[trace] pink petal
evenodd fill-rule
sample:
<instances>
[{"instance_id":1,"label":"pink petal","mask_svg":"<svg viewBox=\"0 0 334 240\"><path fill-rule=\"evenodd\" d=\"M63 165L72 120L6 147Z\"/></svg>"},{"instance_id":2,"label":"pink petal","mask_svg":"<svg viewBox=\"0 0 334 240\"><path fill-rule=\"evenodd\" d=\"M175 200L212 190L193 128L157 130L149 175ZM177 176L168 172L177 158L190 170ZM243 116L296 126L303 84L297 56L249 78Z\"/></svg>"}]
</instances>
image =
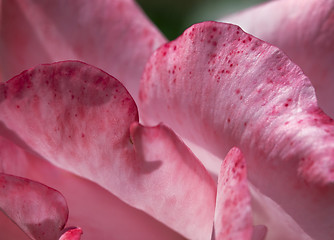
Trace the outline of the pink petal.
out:
<instances>
[{"instance_id":1,"label":"pink petal","mask_svg":"<svg viewBox=\"0 0 334 240\"><path fill-rule=\"evenodd\" d=\"M251 240L252 234L252 219L251 198L248 190L246 166L245 160L239 149L233 148L228 153L221 166L220 173L218 181L216 206L214 222L214 230L212 239L219 240Z\"/></svg>"},{"instance_id":2,"label":"pink petal","mask_svg":"<svg viewBox=\"0 0 334 240\"><path fill-rule=\"evenodd\" d=\"M81 239L82 231L80 228L73 228L75 229L71 229L65 232L59 239L60 240L79 240Z\"/></svg>"},{"instance_id":3,"label":"pink petal","mask_svg":"<svg viewBox=\"0 0 334 240\"><path fill-rule=\"evenodd\" d=\"M269 3L261 5L223 19L222 21L233 23L242 27L245 31L254 35L282 49L293 61L299 65L312 82L316 90L319 101L319 105L332 117L334 117L334 94L334 70L332 66L334 61L334 2L326 0L286 0L284 1L270 1Z\"/></svg>"},{"instance_id":4,"label":"pink petal","mask_svg":"<svg viewBox=\"0 0 334 240\"><path fill-rule=\"evenodd\" d=\"M147 65L142 81L140 96L141 104L141 116L145 124L153 125L162 121L183 137L197 143L222 159L230 147L237 146L244 152L249 170L249 179L262 193L276 201L302 228L306 233L317 239L334 239L334 227L332 219L334 212L334 190L332 185L334 178L334 129L333 120L324 115L318 107L313 89L310 82L302 73L280 50L245 33L239 27L221 23L207 22L192 26L179 38L156 51Z\"/></svg>"},{"instance_id":5,"label":"pink petal","mask_svg":"<svg viewBox=\"0 0 334 240\"><path fill-rule=\"evenodd\" d=\"M164 216L163 220L166 224L190 239L208 239L212 230L212 222L214 214L216 191L216 185L201 163L195 157L190 151L171 130L162 125L150 128L146 128L135 122L131 127L131 132L136 150L138 164L138 176L136 180L137 186L136 190L137 200L145 204L142 208L147 212L154 216Z\"/></svg>"},{"instance_id":6,"label":"pink petal","mask_svg":"<svg viewBox=\"0 0 334 240\"><path fill-rule=\"evenodd\" d=\"M2 85L2 91L0 96L3 100L0 104L1 118L5 125L2 130L3 134L27 149L35 152L56 165L73 173L94 181L132 206L143 210L172 228L187 236L209 236L211 231L215 200L216 186L206 170L190 152L188 148L170 131L162 127L150 130L145 130L141 127L134 125L132 129L136 152L130 140L129 124L138 121L137 109L131 97L118 81L97 69L79 62L62 62L51 65L43 65L27 71L6 83ZM176 179L169 179L172 175ZM154 139L156 135L161 137ZM14 133L4 127L11 129Z\"/></svg>"},{"instance_id":7,"label":"pink petal","mask_svg":"<svg viewBox=\"0 0 334 240\"><path fill-rule=\"evenodd\" d=\"M172 239L183 239L182 237L143 212L133 208L123 202L116 197L92 182L76 176L49 163L23 150L7 140L0 138L0 172L5 172L9 174L15 174L38 181L42 182L60 191L65 197L68 203L69 211L69 215L68 226L74 225L82 228L84 232L83 239L97 239L101 240L118 239L145 239L150 240L161 239L165 240ZM1 239L7 240L18 239L24 239L21 232L11 224L7 222L0 216L0 225Z\"/></svg>"},{"instance_id":8,"label":"pink petal","mask_svg":"<svg viewBox=\"0 0 334 240\"><path fill-rule=\"evenodd\" d=\"M0 174L0 209L19 226L27 235L33 239L55 239L60 236L60 232L65 226L68 216L68 210L66 202L63 196L55 190L37 182L27 179L1 173Z\"/></svg>"},{"instance_id":9,"label":"pink petal","mask_svg":"<svg viewBox=\"0 0 334 240\"><path fill-rule=\"evenodd\" d=\"M103 0L89 1L73 0L69 2L65 0L49 1L37 0L14 0L12 1L4 1L2 5L2 18L0 24L0 81L6 81L22 71L38 64L71 59L81 60L101 68L120 79L135 98L137 98L139 81L146 62L154 49L167 41L151 23L133 0Z\"/></svg>"},{"instance_id":10,"label":"pink petal","mask_svg":"<svg viewBox=\"0 0 334 240\"><path fill-rule=\"evenodd\" d=\"M112 77L98 69L80 62L60 62L49 65L41 65L29 70L1 85L0 99L2 99L0 106L1 114L0 118L7 127L15 132L19 136L15 138L7 133L3 133L16 142L22 145L16 138L19 138L30 148L59 167L67 170L94 181L110 189L120 189L120 183L110 179L118 179L128 172L129 164L126 159L134 159L133 147L130 141L129 127L131 123L138 120L137 108L132 98L122 84ZM116 166L123 163L113 177L106 166Z\"/></svg>"}]
</instances>

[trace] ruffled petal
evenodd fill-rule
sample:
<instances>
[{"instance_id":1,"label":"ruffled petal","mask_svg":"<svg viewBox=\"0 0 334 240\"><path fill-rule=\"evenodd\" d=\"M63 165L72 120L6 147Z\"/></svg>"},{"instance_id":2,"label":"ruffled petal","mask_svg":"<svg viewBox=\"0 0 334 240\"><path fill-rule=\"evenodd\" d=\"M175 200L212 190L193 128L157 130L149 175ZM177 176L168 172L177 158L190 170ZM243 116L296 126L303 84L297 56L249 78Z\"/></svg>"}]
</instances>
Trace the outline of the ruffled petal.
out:
<instances>
[{"instance_id":1,"label":"ruffled petal","mask_svg":"<svg viewBox=\"0 0 334 240\"><path fill-rule=\"evenodd\" d=\"M17 175L37 181L42 182L60 191L65 197L67 201L69 209L69 213L68 226L79 226L83 231L83 239L96 239L103 240L118 239L122 240L139 238L151 240L160 239L184 239L178 234L146 214L126 204L113 195L96 184L92 182L76 176L49 163L25 151L7 140L0 138L0 172ZM1 239L7 240L18 239L24 239L23 233L12 223L0 216L0 223Z\"/></svg>"},{"instance_id":2,"label":"ruffled petal","mask_svg":"<svg viewBox=\"0 0 334 240\"><path fill-rule=\"evenodd\" d=\"M139 81L146 62L154 49L167 41L146 17L133 0L104 0L88 1L74 0L69 2L65 0L50 1L36 0L15 0L2 2L2 7L0 33L0 82L8 80L22 71L38 64L66 60L80 60L99 67L121 80L134 97L137 98Z\"/></svg>"},{"instance_id":3,"label":"ruffled petal","mask_svg":"<svg viewBox=\"0 0 334 240\"><path fill-rule=\"evenodd\" d=\"M239 27L233 25L213 22L205 22L191 27L178 39L162 47L154 53L147 65L141 84L140 98L141 102L140 109L143 122L150 125L163 122L183 137L205 148L222 159L231 147L237 146L242 150L246 157L250 181L266 195L278 203L302 228L305 232L316 239L330 239L334 237L333 212L334 191L333 187L334 175L334 122L318 108L313 87L298 66L294 65L280 50L243 32Z\"/></svg>"},{"instance_id":4,"label":"ruffled petal","mask_svg":"<svg viewBox=\"0 0 334 240\"><path fill-rule=\"evenodd\" d=\"M57 191L42 184L28 179L2 173L0 173L0 209L10 218L32 239L57 239L60 235L67 221L68 215L68 210L66 201L62 195Z\"/></svg>"},{"instance_id":5,"label":"ruffled petal","mask_svg":"<svg viewBox=\"0 0 334 240\"><path fill-rule=\"evenodd\" d=\"M216 185L202 164L195 157L179 138L169 129L162 125L150 128L144 127L135 122L131 127L131 132L136 150L137 160L140 164L137 169L138 173L136 192L133 193L137 195L137 201L141 201L143 206L142 209L154 216L163 216L164 223L181 233L189 239L209 239L212 229L212 222L214 214L216 191Z\"/></svg>"},{"instance_id":6,"label":"ruffled petal","mask_svg":"<svg viewBox=\"0 0 334 240\"><path fill-rule=\"evenodd\" d=\"M326 0L287 0L283 1L273 1L228 17L221 19L221 21L228 22L241 26L245 31L270 43L279 47L296 63L301 67L304 72L310 79L316 90L317 96L319 100L319 104L328 115L334 117L334 82L334 70L332 66L334 61L334 2Z\"/></svg>"}]
</instances>

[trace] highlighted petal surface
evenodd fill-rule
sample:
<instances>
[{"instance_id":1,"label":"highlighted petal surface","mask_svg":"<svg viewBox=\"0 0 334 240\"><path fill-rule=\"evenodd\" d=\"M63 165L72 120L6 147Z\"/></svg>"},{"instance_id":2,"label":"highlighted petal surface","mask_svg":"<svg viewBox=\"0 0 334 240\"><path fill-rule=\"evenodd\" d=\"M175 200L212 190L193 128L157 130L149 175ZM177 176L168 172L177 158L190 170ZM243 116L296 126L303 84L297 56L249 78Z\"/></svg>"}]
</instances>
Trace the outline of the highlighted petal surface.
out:
<instances>
[{"instance_id":1,"label":"highlighted petal surface","mask_svg":"<svg viewBox=\"0 0 334 240\"><path fill-rule=\"evenodd\" d=\"M153 50L166 41L165 39L149 21L133 0L103 0L89 1L73 0L69 2L65 0L50 1L38 0L4 0L2 6L0 32L0 82L8 80L22 71L38 64L66 60L80 60L99 67L121 80L134 97L137 99L139 80L146 62Z\"/></svg>"},{"instance_id":2,"label":"highlighted petal surface","mask_svg":"<svg viewBox=\"0 0 334 240\"><path fill-rule=\"evenodd\" d=\"M18 225L27 235L33 239L56 239L60 236L61 232L65 225L68 217L68 210L66 202L63 196L57 191L37 182L27 179L1 173L0 174L0 209Z\"/></svg>"},{"instance_id":3,"label":"highlighted petal surface","mask_svg":"<svg viewBox=\"0 0 334 240\"><path fill-rule=\"evenodd\" d=\"M162 121L183 137L197 143L222 159L231 147L238 146L245 155L249 172L249 179L262 193L276 201L301 227L305 232L315 239L330 239L334 237L334 231L332 217L334 213L334 190L332 184L334 180L334 122L318 108L314 91L310 82L300 69L289 60L280 50L245 33L239 27L221 23L207 22L192 26L179 38L156 51L148 63L141 83L140 99L141 116L145 124L153 125Z\"/></svg>"},{"instance_id":4,"label":"highlighted petal surface","mask_svg":"<svg viewBox=\"0 0 334 240\"><path fill-rule=\"evenodd\" d=\"M334 118L334 70L332 66L334 61L334 1L328 0L286 0L282 1L271 1L267 3L228 17L222 19L222 21L239 25L247 32L268 42L281 48L293 61L299 65L312 82L316 90L320 105L328 115Z\"/></svg>"}]
</instances>

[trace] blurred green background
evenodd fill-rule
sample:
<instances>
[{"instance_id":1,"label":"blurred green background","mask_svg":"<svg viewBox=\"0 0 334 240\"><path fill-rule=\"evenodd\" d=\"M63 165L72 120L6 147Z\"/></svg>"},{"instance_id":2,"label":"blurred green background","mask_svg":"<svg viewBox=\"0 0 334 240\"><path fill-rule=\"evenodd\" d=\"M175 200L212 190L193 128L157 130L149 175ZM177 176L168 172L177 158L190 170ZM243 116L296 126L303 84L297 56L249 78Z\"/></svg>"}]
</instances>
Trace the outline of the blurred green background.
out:
<instances>
[{"instance_id":1,"label":"blurred green background","mask_svg":"<svg viewBox=\"0 0 334 240\"><path fill-rule=\"evenodd\" d=\"M188 27L195 23L208 20L216 20L223 16L236 12L265 1L266 0L136 0L137 2L151 19L165 35L169 40L173 40L183 32Z\"/></svg>"}]
</instances>

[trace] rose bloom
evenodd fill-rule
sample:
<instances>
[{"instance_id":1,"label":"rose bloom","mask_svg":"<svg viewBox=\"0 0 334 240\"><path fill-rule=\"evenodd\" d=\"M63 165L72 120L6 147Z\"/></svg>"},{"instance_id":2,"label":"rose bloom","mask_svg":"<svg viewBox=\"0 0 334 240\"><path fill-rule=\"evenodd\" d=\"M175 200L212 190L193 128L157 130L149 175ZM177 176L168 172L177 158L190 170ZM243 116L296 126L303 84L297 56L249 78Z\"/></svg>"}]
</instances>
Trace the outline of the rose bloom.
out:
<instances>
[{"instance_id":1,"label":"rose bloom","mask_svg":"<svg viewBox=\"0 0 334 240\"><path fill-rule=\"evenodd\" d=\"M156 239L311 240L334 240L334 121L334 83L334 0L288 0L272 1L215 22L204 22L193 25L174 41L168 42L132 0L97 0L93 1L71 0L1 0L0 5L0 157L0 239Z\"/></svg>"}]
</instances>

